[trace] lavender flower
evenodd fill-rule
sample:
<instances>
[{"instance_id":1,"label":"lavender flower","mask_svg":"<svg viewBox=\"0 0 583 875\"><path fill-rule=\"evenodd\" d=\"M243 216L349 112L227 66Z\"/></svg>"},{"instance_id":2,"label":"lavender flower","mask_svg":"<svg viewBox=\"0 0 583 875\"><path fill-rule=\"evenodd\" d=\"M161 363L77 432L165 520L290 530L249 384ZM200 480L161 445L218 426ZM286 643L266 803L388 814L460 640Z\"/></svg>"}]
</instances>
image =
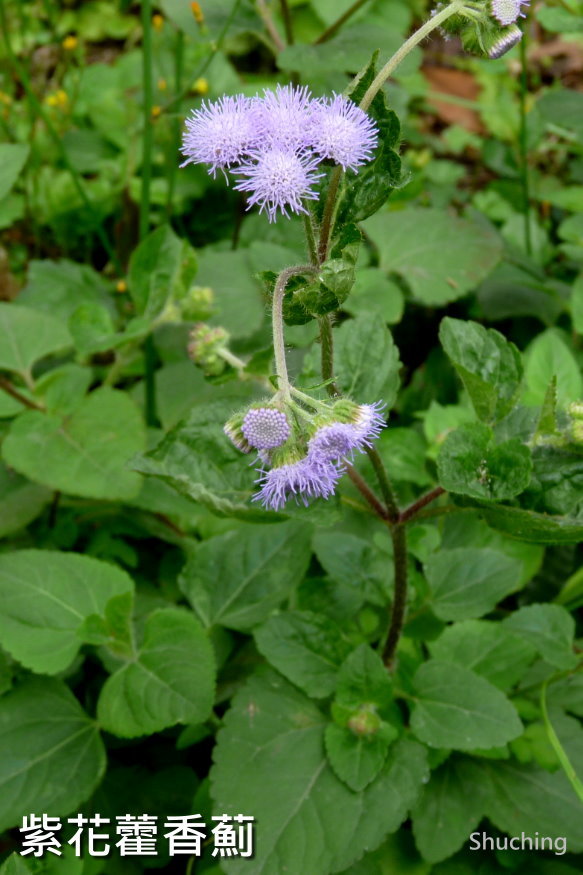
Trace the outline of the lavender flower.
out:
<instances>
[{"instance_id":1,"label":"lavender flower","mask_svg":"<svg viewBox=\"0 0 583 875\"><path fill-rule=\"evenodd\" d=\"M183 135L182 152L187 158L180 166L182 167L190 163L204 163L210 165L209 173L215 176L217 169L224 169L240 162L249 149L256 144L257 130L253 108L257 100L240 95L222 97L218 101L205 103L186 120L186 130Z\"/></svg>"},{"instance_id":2,"label":"lavender flower","mask_svg":"<svg viewBox=\"0 0 583 875\"><path fill-rule=\"evenodd\" d=\"M513 25L507 29L489 48L488 55L491 59L495 59L499 58L505 54L521 40L523 35L519 27Z\"/></svg>"},{"instance_id":3,"label":"lavender flower","mask_svg":"<svg viewBox=\"0 0 583 875\"><path fill-rule=\"evenodd\" d=\"M288 420L284 413L274 408L262 407L260 408L251 408L247 413L242 424L242 431L248 443L253 447L260 450L270 449L283 445L290 435L290 428Z\"/></svg>"},{"instance_id":4,"label":"lavender flower","mask_svg":"<svg viewBox=\"0 0 583 875\"><path fill-rule=\"evenodd\" d=\"M356 406L353 420L348 422L335 421L319 428L308 443L308 457L325 462L333 462L353 457L355 451L362 452L372 445L371 441L378 437L385 424L384 420L380 412L384 405L379 402L372 405L362 405Z\"/></svg>"},{"instance_id":5,"label":"lavender flower","mask_svg":"<svg viewBox=\"0 0 583 875\"><path fill-rule=\"evenodd\" d=\"M378 142L377 129L372 119L351 100L341 95L334 95L332 99L317 101L312 111L310 119L308 141L314 150L323 158L331 159L342 166L344 170L348 168L354 170L372 158L372 153Z\"/></svg>"},{"instance_id":6,"label":"lavender flower","mask_svg":"<svg viewBox=\"0 0 583 875\"><path fill-rule=\"evenodd\" d=\"M512 24L520 17L525 17L525 14L521 11L521 7L529 5L530 0L492 0L491 5L492 15L497 19L499 23L505 26ZM512 45L519 41L515 39ZM501 39L504 40L506 36L505 34ZM501 55L496 55L493 57L498 57ZM491 51L490 56L492 57Z\"/></svg>"},{"instance_id":7,"label":"lavender flower","mask_svg":"<svg viewBox=\"0 0 583 875\"><path fill-rule=\"evenodd\" d=\"M289 217L288 208L297 213L308 213L302 202L303 199L317 200L318 194L310 188L323 174L315 172L318 165L318 160L304 153L298 153L278 147L265 152L255 151L249 155L252 161L246 162L234 171L238 175L246 177L233 187L237 190L250 193L247 209L259 203L261 213L265 208L270 222L275 220L278 208L285 217Z\"/></svg>"},{"instance_id":8,"label":"lavender flower","mask_svg":"<svg viewBox=\"0 0 583 875\"><path fill-rule=\"evenodd\" d=\"M294 495L302 500L304 505L308 506L308 499L319 497L330 498L343 471L334 465L306 457L299 460L273 468L267 472L262 471L258 480L262 485L258 493L253 497L253 501L261 501L264 507L278 511L282 509L290 495Z\"/></svg>"},{"instance_id":9,"label":"lavender flower","mask_svg":"<svg viewBox=\"0 0 583 875\"><path fill-rule=\"evenodd\" d=\"M254 119L259 139L264 148L283 148L287 150L301 150L306 148L305 137L313 101L307 87L296 88L291 85L283 86L277 84L276 91L265 90L263 99L257 101L254 108Z\"/></svg>"}]
</instances>

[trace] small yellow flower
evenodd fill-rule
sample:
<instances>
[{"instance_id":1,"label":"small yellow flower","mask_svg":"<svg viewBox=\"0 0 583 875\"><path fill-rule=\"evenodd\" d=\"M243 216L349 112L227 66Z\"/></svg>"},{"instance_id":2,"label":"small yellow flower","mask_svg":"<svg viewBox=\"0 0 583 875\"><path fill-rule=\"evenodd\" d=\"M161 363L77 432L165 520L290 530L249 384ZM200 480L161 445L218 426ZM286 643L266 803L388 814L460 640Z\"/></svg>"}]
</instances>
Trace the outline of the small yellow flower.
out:
<instances>
[{"instance_id":1,"label":"small yellow flower","mask_svg":"<svg viewBox=\"0 0 583 875\"><path fill-rule=\"evenodd\" d=\"M78 44L78 38L74 35L68 35L63 39L62 44L63 49L67 51L73 51L77 48Z\"/></svg>"},{"instance_id":2,"label":"small yellow flower","mask_svg":"<svg viewBox=\"0 0 583 875\"><path fill-rule=\"evenodd\" d=\"M167 82L165 78L160 78L157 83L157 87L159 91L165 91L167 88Z\"/></svg>"},{"instance_id":3,"label":"small yellow flower","mask_svg":"<svg viewBox=\"0 0 583 875\"><path fill-rule=\"evenodd\" d=\"M152 18L152 25L156 31L161 31L164 25L164 19L162 15L158 14L154 14Z\"/></svg>"},{"instance_id":4,"label":"small yellow flower","mask_svg":"<svg viewBox=\"0 0 583 875\"><path fill-rule=\"evenodd\" d=\"M58 99L56 95L57 94L49 94L45 99L45 103L46 101L47 105L53 107L58 105Z\"/></svg>"},{"instance_id":5,"label":"small yellow flower","mask_svg":"<svg viewBox=\"0 0 583 875\"><path fill-rule=\"evenodd\" d=\"M55 96L56 98L57 105L64 107L68 104L69 99L67 93L61 89L57 91Z\"/></svg>"},{"instance_id":6,"label":"small yellow flower","mask_svg":"<svg viewBox=\"0 0 583 875\"><path fill-rule=\"evenodd\" d=\"M125 293L127 290L127 284L125 280L121 279L119 280L118 280L116 284L115 289L117 293Z\"/></svg>"},{"instance_id":7,"label":"small yellow flower","mask_svg":"<svg viewBox=\"0 0 583 875\"><path fill-rule=\"evenodd\" d=\"M209 84L207 79L201 77L194 82L192 87L193 91L201 95L206 95L209 90Z\"/></svg>"},{"instance_id":8,"label":"small yellow flower","mask_svg":"<svg viewBox=\"0 0 583 875\"><path fill-rule=\"evenodd\" d=\"M161 115L162 110L161 106L157 105L154 105L151 110L151 115L153 119L157 118Z\"/></svg>"},{"instance_id":9,"label":"small yellow flower","mask_svg":"<svg viewBox=\"0 0 583 875\"><path fill-rule=\"evenodd\" d=\"M200 3L196 2L191 2L191 8L192 12L197 24L202 25L204 22L204 15Z\"/></svg>"}]
</instances>

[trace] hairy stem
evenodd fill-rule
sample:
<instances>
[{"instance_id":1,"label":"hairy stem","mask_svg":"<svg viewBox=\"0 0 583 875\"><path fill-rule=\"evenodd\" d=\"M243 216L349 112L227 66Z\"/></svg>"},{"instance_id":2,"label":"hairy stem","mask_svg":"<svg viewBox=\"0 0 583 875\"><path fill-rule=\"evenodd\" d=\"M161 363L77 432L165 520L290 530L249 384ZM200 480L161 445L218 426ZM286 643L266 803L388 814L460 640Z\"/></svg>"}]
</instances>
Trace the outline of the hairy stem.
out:
<instances>
[{"instance_id":1,"label":"hairy stem","mask_svg":"<svg viewBox=\"0 0 583 875\"><path fill-rule=\"evenodd\" d=\"M520 159L521 181L523 193L524 209L523 215L524 221L524 235L525 249L528 255L532 254L530 193L529 188L528 153L528 132L526 112L526 99L528 91L527 76L527 56L526 52L527 32L525 28L520 45L521 72L520 77L520 122L519 143Z\"/></svg>"},{"instance_id":2,"label":"hairy stem","mask_svg":"<svg viewBox=\"0 0 583 875\"><path fill-rule=\"evenodd\" d=\"M366 451L374 469L387 510L388 519L393 523L398 522L400 515L396 495L382 460L377 450L372 447L367 447Z\"/></svg>"},{"instance_id":3,"label":"hairy stem","mask_svg":"<svg viewBox=\"0 0 583 875\"><path fill-rule=\"evenodd\" d=\"M314 265L300 265L286 268L279 274L273 291L272 316L273 344L274 350L276 373L278 380L278 389L288 401L291 397L291 393L285 354L285 346L283 320L283 300L287 284L294 275L310 273L314 272Z\"/></svg>"},{"instance_id":4,"label":"hairy stem","mask_svg":"<svg viewBox=\"0 0 583 875\"><path fill-rule=\"evenodd\" d=\"M438 486L418 499L401 512L399 519L402 524L410 521L416 517L419 512L429 504L445 493L445 490L440 486Z\"/></svg>"},{"instance_id":5,"label":"hairy stem","mask_svg":"<svg viewBox=\"0 0 583 875\"><path fill-rule=\"evenodd\" d=\"M280 4L287 44L292 46L294 43L294 38L291 14L288 0L280 0Z\"/></svg>"},{"instance_id":6,"label":"hairy stem","mask_svg":"<svg viewBox=\"0 0 583 875\"><path fill-rule=\"evenodd\" d=\"M314 228L313 218L311 213L307 213L303 216L307 245L311 263L314 265L318 265L318 254Z\"/></svg>"},{"instance_id":7,"label":"hairy stem","mask_svg":"<svg viewBox=\"0 0 583 875\"><path fill-rule=\"evenodd\" d=\"M333 229L333 223L337 196L342 175L342 169L340 164L333 169L331 177L320 230L320 235L318 253L319 262L322 263L327 259L330 240Z\"/></svg>"},{"instance_id":8,"label":"hairy stem","mask_svg":"<svg viewBox=\"0 0 583 875\"><path fill-rule=\"evenodd\" d=\"M382 657L384 663L388 670L392 668L396 651L403 627L405 613L407 593L407 549L406 530L403 524L399 523L389 527L393 544L394 580L394 593L391 618L387 639L383 648Z\"/></svg>"},{"instance_id":9,"label":"hairy stem","mask_svg":"<svg viewBox=\"0 0 583 875\"><path fill-rule=\"evenodd\" d=\"M419 28L399 49L389 60L379 72L365 93L360 103L360 107L365 111L369 108L375 96L408 54L434 30L450 17L458 12L463 5L463 0L455 0L434 15Z\"/></svg>"},{"instance_id":10,"label":"hairy stem","mask_svg":"<svg viewBox=\"0 0 583 875\"><path fill-rule=\"evenodd\" d=\"M384 521L388 521L388 514L387 510L383 505L358 471L351 465L351 464L347 464L347 474L361 494L378 517Z\"/></svg>"},{"instance_id":11,"label":"hairy stem","mask_svg":"<svg viewBox=\"0 0 583 875\"><path fill-rule=\"evenodd\" d=\"M332 38L338 32L345 22L351 18L356 12L366 4L370 0L356 0L339 18L323 31L321 35L314 41L314 45L322 44Z\"/></svg>"},{"instance_id":12,"label":"hairy stem","mask_svg":"<svg viewBox=\"0 0 583 875\"><path fill-rule=\"evenodd\" d=\"M266 29L269 34L277 52L283 51L285 45L276 27L266 2L266 0L257 0L256 5L257 11L264 24Z\"/></svg>"},{"instance_id":13,"label":"hairy stem","mask_svg":"<svg viewBox=\"0 0 583 875\"><path fill-rule=\"evenodd\" d=\"M321 354L321 372L323 380L328 382L326 387L328 394L332 397L338 396L340 392L335 382L334 373L334 355L333 336L330 316L327 314L318 318L320 332Z\"/></svg>"}]
</instances>

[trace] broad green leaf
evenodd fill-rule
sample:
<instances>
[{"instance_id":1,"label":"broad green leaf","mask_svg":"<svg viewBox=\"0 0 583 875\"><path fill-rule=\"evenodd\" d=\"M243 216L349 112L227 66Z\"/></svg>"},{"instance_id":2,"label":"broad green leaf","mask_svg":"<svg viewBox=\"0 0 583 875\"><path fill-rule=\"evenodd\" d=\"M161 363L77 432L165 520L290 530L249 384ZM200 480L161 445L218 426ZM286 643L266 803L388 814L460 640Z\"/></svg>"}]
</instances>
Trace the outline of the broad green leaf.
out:
<instances>
[{"instance_id":1,"label":"broad green leaf","mask_svg":"<svg viewBox=\"0 0 583 875\"><path fill-rule=\"evenodd\" d=\"M421 487L432 485L434 481L427 470L425 463L427 447L422 435L411 428L397 427L390 427L383 430L378 441L374 442L378 451L392 480L412 483Z\"/></svg>"},{"instance_id":2,"label":"broad green leaf","mask_svg":"<svg viewBox=\"0 0 583 875\"><path fill-rule=\"evenodd\" d=\"M105 752L94 721L90 720L66 685L60 681L48 678L29 678L12 691L0 697L0 830L18 825L23 815L32 812L49 812L53 815L64 815L76 810L89 797L105 771Z\"/></svg>"},{"instance_id":3,"label":"broad green leaf","mask_svg":"<svg viewBox=\"0 0 583 875\"><path fill-rule=\"evenodd\" d=\"M44 487L30 482L9 469L0 460L0 538L22 529L36 518L51 498L51 492Z\"/></svg>"},{"instance_id":4,"label":"broad green leaf","mask_svg":"<svg viewBox=\"0 0 583 875\"><path fill-rule=\"evenodd\" d=\"M22 856L15 852L8 857L0 868L0 875L31 875L32 870L29 867Z\"/></svg>"},{"instance_id":5,"label":"broad green leaf","mask_svg":"<svg viewBox=\"0 0 583 875\"><path fill-rule=\"evenodd\" d=\"M210 320L212 324L220 324L234 337L247 337L259 329L264 319L264 307L261 297L259 285L253 278L248 254L242 250L223 252L204 251L199 254L199 269L196 283L213 288L216 315Z\"/></svg>"},{"instance_id":6,"label":"broad green leaf","mask_svg":"<svg viewBox=\"0 0 583 875\"><path fill-rule=\"evenodd\" d=\"M377 268L364 268L357 272L356 281L350 296L344 303L342 309L354 316L367 312L375 313L385 322L391 324L398 323L401 319L404 308L404 296L402 291L396 283L388 279L383 271Z\"/></svg>"},{"instance_id":7,"label":"broad green leaf","mask_svg":"<svg viewBox=\"0 0 583 875\"><path fill-rule=\"evenodd\" d=\"M159 315L167 304L173 297L180 296L192 284L197 270L197 262L193 251L187 242L178 238L169 225L162 225L148 235L139 245L133 253L130 262L128 274L128 283L130 292L138 313L152 319Z\"/></svg>"},{"instance_id":8,"label":"broad green leaf","mask_svg":"<svg viewBox=\"0 0 583 875\"><path fill-rule=\"evenodd\" d=\"M524 491L530 482L532 464L529 449L515 437L496 446L492 430L482 423L469 423L461 426L447 436L441 447L437 460L437 466L440 484L448 491L478 499L497 500L509 499Z\"/></svg>"},{"instance_id":9,"label":"broad green leaf","mask_svg":"<svg viewBox=\"0 0 583 875\"><path fill-rule=\"evenodd\" d=\"M366 644L360 644L346 659L340 669L338 680L335 703L348 709L356 709L364 705L372 705L380 711L390 706L393 700L392 683L380 656Z\"/></svg>"},{"instance_id":10,"label":"broad green leaf","mask_svg":"<svg viewBox=\"0 0 583 875\"><path fill-rule=\"evenodd\" d=\"M127 469L127 462L145 447L145 430L138 408L124 392L105 387L96 390L86 397L71 416L64 418L35 411L26 412L13 422L3 445L4 460L18 472L37 482L56 490L86 497L115 500L132 498L140 489L140 476Z\"/></svg>"},{"instance_id":11,"label":"broad green leaf","mask_svg":"<svg viewBox=\"0 0 583 875\"><path fill-rule=\"evenodd\" d=\"M30 146L26 144L12 143L2 143L0 146L0 200L6 196L16 181L28 157L30 150Z\"/></svg>"},{"instance_id":12,"label":"broad green leaf","mask_svg":"<svg viewBox=\"0 0 583 875\"><path fill-rule=\"evenodd\" d=\"M327 617L308 611L289 611L271 617L253 633L260 653L283 675L313 698L325 697L333 693L336 686L338 672L343 661L350 651L350 645L338 626Z\"/></svg>"},{"instance_id":13,"label":"broad green leaf","mask_svg":"<svg viewBox=\"0 0 583 875\"><path fill-rule=\"evenodd\" d=\"M583 835L581 831L581 803L562 771L552 773L530 765L520 765L512 761L496 761L482 764L491 788L485 812L490 821L502 832L519 836L523 833L528 836L541 835L553 837L566 837L569 852L576 853L583 850Z\"/></svg>"},{"instance_id":14,"label":"broad green leaf","mask_svg":"<svg viewBox=\"0 0 583 875\"><path fill-rule=\"evenodd\" d=\"M73 343L67 330L57 319L29 308L11 303L0 301L0 368L27 374L36 361L52 353L67 349Z\"/></svg>"},{"instance_id":15,"label":"broad green leaf","mask_svg":"<svg viewBox=\"0 0 583 875\"><path fill-rule=\"evenodd\" d=\"M362 598L384 607L389 599L393 578L392 562L386 553L362 538L349 533L318 530L313 538L313 547L318 560L328 575L336 581L361 594Z\"/></svg>"},{"instance_id":16,"label":"broad green leaf","mask_svg":"<svg viewBox=\"0 0 583 875\"><path fill-rule=\"evenodd\" d=\"M325 732L325 745L329 762L337 776L355 792L363 791L378 774L382 768L390 745L398 736L398 730L391 724L379 721L379 725L369 734L357 733L347 726L342 726L332 723L327 726Z\"/></svg>"},{"instance_id":17,"label":"broad green leaf","mask_svg":"<svg viewBox=\"0 0 583 875\"><path fill-rule=\"evenodd\" d=\"M536 544L564 544L579 543L583 538L583 520L571 518L564 516L552 516L519 508L501 505L488 505L484 503L479 504L480 513L488 524L493 528L513 538Z\"/></svg>"},{"instance_id":18,"label":"broad green leaf","mask_svg":"<svg viewBox=\"0 0 583 875\"><path fill-rule=\"evenodd\" d=\"M464 296L486 277L499 260L502 249L501 240L494 231L466 219L460 219L438 209L407 208L399 211L378 213L364 222L364 230L379 249L381 269L402 275L409 285L415 297L427 306L439 306Z\"/></svg>"},{"instance_id":19,"label":"broad green leaf","mask_svg":"<svg viewBox=\"0 0 583 875\"><path fill-rule=\"evenodd\" d=\"M447 627L437 640L430 642L429 646L432 657L442 662L453 662L471 670L502 690L509 690L523 675L535 656L535 648L521 636L513 633L505 626L497 622L478 620L466 620Z\"/></svg>"},{"instance_id":20,"label":"broad green leaf","mask_svg":"<svg viewBox=\"0 0 583 875\"><path fill-rule=\"evenodd\" d=\"M440 747L461 750L485 749L501 746L521 734L523 728L515 708L503 693L473 671L452 663L432 659L420 666L414 677L415 702L411 718L411 727L419 739L432 747Z\"/></svg>"},{"instance_id":21,"label":"broad green leaf","mask_svg":"<svg viewBox=\"0 0 583 875\"><path fill-rule=\"evenodd\" d=\"M168 608L154 611L146 620L143 643L135 660L127 663L105 682L98 701L97 712L99 722L104 729L116 735L127 738L155 733L178 723L198 723L208 719L214 699L215 677L215 660L212 646L206 634L194 616L183 609Z\"/></svg>"},{"instance_id":22,"label":"broad green leaf","mask_svg":"<svg viewBox=\"0 0 583 875\"><path fill-rule=\"evenodd\" d=\"M442 346L454 365L468 392L478 416L485 422L493 422L502 418L511 408L517 396L522 378L522 363L520 354L517 348L494 329L487 329L477 323L447 317L441 322L439 335Z\"/></svg>"},{"instance_id":23,"label":"broad green leaf","mask_svg":"<svg viewBox=\"0 0 583 875\"><path fill-rule=\"evenodd\" d=\"M19 302L29 307L47 314L65 323L77 307L84 303L95 303L110 307L113 311L107 285L99 274L87 265L83 265L64 259L56 261L46 260L33 260L29 263L28 276L28 283L19 295Z\"/></svg>"},{"instance_id":24,"label":"broad green leaf","mask_svg":"<svg viewBox=\"0 0 583 875\"><path fill-rule=\"evenodd\" d=\"M557 399L560 406L564 406L583 397L583 378L576 359L560 333L553 329L548 329L534 339L525 352L525 389L522 401L528 405L542 405L551 379L554 375L557 382Z\"/></svg>"},{"instance_id":25,"label":"broad green leaf","mask_svg":"<svg viewBox=\"0 0 583 875\"><path fill-rule=\"evenodd\" d=\"M417 847L425 859L433 863L439 862L451 856L463 846L471 832L476 828L483 817L486 799L486 790L481 770L470 759L454 755L432 772L429 783L425 785L421 798L413 813L413 831Z\"/></svg>"},{"instance_id":26,"label":"broad green leaf","mask_svg":"<svg viewBox=\"0 0 583 875\"><path fill-rule=\"evenodd\" d=\"M203 541L194 547L180 578L180 586L202 622L207 627L216 624L239 630L247 630L265 620L303 578L310 559L309 545L310 529L304 524L291 521L274 527L262 528L243 525L225 534Z\"/></svg>"},{"instance_id":27,"label":"broad green leaf","mask_svg":"<svg viewBox=\"0 0 583 875\"><path fill-rule=\"evenodd\" d=\"M583 96L578 90L561 88L546 93L538 100L536 105L544 120L558 126L575 132L579 139L583 139ZM580 16L576 14L571 16L571 20L579 25L577 29L581 28Z\"/></svg>"},{"instance_id":28,"label":"broad green leaf","mask_svg":"<svg viewBox=\"0 0 583 875\"><path fill-rule=\"evenodd\" d=\"M400 362L398 350L387 327L373 313L363 313L356 318L348 321L335 331L336 376L342 391L360 403L371 403L382 399L390 408L394 403L400 382L399 375Z\"/></svg>"},{"instance_id":29,"label":"broad green leaf","mask_svg":"<svg viewBox=\"0 0 583 875\"><path fill-rule=\"evenodd\" d=\"M325 718L307 698L280 677L272 674L266 677L253 677L236 695L219 734L211 777L211 788L215 812L238 813L251 810L262 828L253 863L254 875L317 873L321 875L342 871L369 849L375 849L388 833L397 829L416 800L426 772L426 755L421 746L409 740L402 740L393 746L379 775L362 793L354 793L339 780L327 763L323 740ZM232 858L221 863L228 875L248 871L248 861Z\"/></svg>"},{"instance_id":30,"label":"broad green leaf","mask_svg":"<svg viewBox=\"0 0 583 875\"><path fill-rule=\"evenodd\" d=\"M77 654L82 643L78 632L86 618L92 614L103 614L108 601L117 594L133 592L133 581L127 574L109 563L82 555L42 550L23 550L0 554L0 639L2 646L24 665L37 673L54 674L66 669Z\"/></svg>"},{"instance_id":31,"label":"broad green leaf","mask_svg":"<svg viewBox=\"0 0 583 875\"><path fill-rule=\"evenodd\" d=\"M573 618L566 609L559 605L551 604L531 604L521 608L503 621L505 628L519 635L532 644L544 659L552 665L563 670L574 668L579 660L573 650L573 642L575 630L575 623Z\"/></svg>"},{"instance_id":32,"label":"broad green leaf","mask_svg":"<svg viewBox=\"0 0 583 875\"><path fill-rule=\"evenodd\" d=\"M568 443L562 438L559 445L535 446L533 450L533 474L529 492L534 497L530 502L540 511L563 514L576 514L582 505L583 489L583 443Z\"/></svg>"},{"instance_id":33,"label":"broad green leaf","mask_svg":"<svg viewBox=\"0 0 583 875\"><path fill-rule=\"evenodd\" d=\"M74 413L86 394L91 384L93 377L91 369L73 363L69 363L50 370L36 381L35 388L35 396L41 399L48 413L57 413L62 415Z\"/></svg>"},{"instance_id":34,"label":"broad green leaf","mask_svg":"<svg viewBox=\"0 0 583 875\"><path fill-rule=\"evenodd\" d=\"M460 620L478 617L493 610L500 600L518 588L520 584L521 563L493 550L468 547L449 550L442 550L432 555L425 564L425 573L430 586L430 605L435 614L442 620Z\"/></svg>"}]
</instances>

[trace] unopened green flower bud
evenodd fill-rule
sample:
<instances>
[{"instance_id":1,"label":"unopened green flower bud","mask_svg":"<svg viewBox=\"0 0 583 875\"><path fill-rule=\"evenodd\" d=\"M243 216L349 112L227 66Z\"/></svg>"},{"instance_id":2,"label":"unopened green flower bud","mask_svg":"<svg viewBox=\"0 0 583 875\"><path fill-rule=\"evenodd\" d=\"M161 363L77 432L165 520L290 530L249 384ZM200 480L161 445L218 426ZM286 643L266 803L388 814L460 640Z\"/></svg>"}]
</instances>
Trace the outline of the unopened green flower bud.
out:
<instances>
[{"instance_id":1,"label":"unopened green flower bud","mask_svg":"<svg viewBox=\"0 0 583 875\"><path fill-rule=\"evenodd\" d=\"M191 360L209 376L218 376L223 373L228 365L220 353L227 346L229 339L229 334L224 328L220 327L213 328L202 322L196 324L191 331L188 347L188 353Z\"/></svg>"},{"instance_id":2,"label":"unopened green flower bud","mask_svg":"<svg viewBox=\"0 0 583 875\"><path fill-rule=\"evenodd\" d=\"M245 416L248 411L244 410L233 415L224 425L224 432L238 449L245 453L249 453L252 449L243 432L242 427Z\"/></svg>"},{"instance_id":3,"label":"unopened green flower bud","mask_svg":"<svg viewBox=\"0 0 583 875\"><path fill-rule=\"evenodd\" d=\"M364 704L359 710L350 717L347 723L347 727L356 735L360 737L366 737L375 735L379 731L382 722L373 704Z\"/></svg>"},{"instance_id":4,"label":"unopened green flower bud","mask_svg":"<svg viewBox=\"0 0 583 875\"><path fill-rule=\"evenodd\" d=\"M182 314L182 318L186 321L203 320L209 318L213 311L214 293L211 287L195 286L191 287L180 303Z\"/></svg>"}]
</instances>

